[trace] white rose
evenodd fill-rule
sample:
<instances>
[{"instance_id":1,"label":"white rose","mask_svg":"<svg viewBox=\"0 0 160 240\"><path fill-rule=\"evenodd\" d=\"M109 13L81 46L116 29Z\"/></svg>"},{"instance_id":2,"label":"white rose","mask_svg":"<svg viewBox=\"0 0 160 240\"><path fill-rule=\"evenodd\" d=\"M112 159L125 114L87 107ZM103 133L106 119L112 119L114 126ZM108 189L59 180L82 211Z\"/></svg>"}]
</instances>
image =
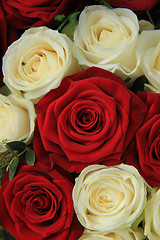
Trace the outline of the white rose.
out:
<instances>
[{"instance_id":1,"label":"white rose","mask_svg":"<svg viewBox=\"0 0 160 240\"><path fill-rule=\"evenodd\" d=\"M149 200L148 201L145 208L145 221L144 234L151 240L159 240L160 238L160 188L157 192L152 194L152 198ZM154 189L153 187L153 191L154 193Z\"/></svg>"},{"instance_id":2,"label":"white rose","mask_svg":"<svg viewBox=\"0 0 160 240\"><path fill-rule=\"evenodd\" d=\"M84 9L80 15L78 24L75 30L74 35L74 46L73 51L75 56L78 60L80 64L87 67L96 66L110 71L118 75L123 78L129 77L134 79L141 75L141 71L139 67L140 61L139 55L136 55L136 51L135 49L137 41L139 34L139 23L136 15L132 11L128 9L122 8L109 9L103 6L97 5L99 6L89 6Z\"/></svg>"},{"instance_id":3,"label":"white rose","mask_svg":"<svg viewBox=\"0 0 160 240\"><path fill-rule=\"evenodd\" d=\"M141 57L141 63L140 65L144 75L145 75L148 80L149 84L145 84L145 91L160 93L160 30L152 30L148 31L143 31L140 36L138 42L138 46L137 50L139 53Z\"/></svg>"},{"instance_id":4,"label":"white rose","mask_svg":"<svg viewBox=\"0 0 160 240\"><path fill-rule=\"evenodd\" d=\"M140 30L140 34L142 31L149 30L154 30L155 28L155 26L151 23L145 20L140 20L139 22Z\"/></svg>"},{"instance_id":5,"label":"white rose","mask_svg":"<svg viewBox=\"0 0 160 240\"><path fill-rule=\"evenodd\" d=\"M75 73L79 71L79 66L77 61L73 57L71 51L72 45L72 41L64 34L60 33L56 30L53 30L46 27L37 27L26 30L24 34L8 48L3 59L3 66L4 82L13 93L23 94L25 98L32 100L36 102L44 95L52 89L57 88L60 84L62 79L66 76Z\"/></svg>"},{"instance_id":6,"label":"white rose","mask_svg":"<svg viewBox=\"0 0 160 240\"><path fill-rule=\"evenodd\" d=\"M117 230L116 230L112 232L107 233L103 233L95 231L84 230L84 231L83 235L78 239L81 240L143 240L144 238L143 229L139 229L136 231L131 230L133 229L127 228L123 228L125 229Z\"/></svg>"},{"instance_id":7,"label":"white rose","mask_svg":"<svg viewBox=\"0 0 160 240\"><path fill-rule=\"evenodd\" d=\"M100 165L92 165L84 169L76 180L75 185L73 189L73 199L75 211L80 222L84 227L91 230L95 230L105 232L112 231L116 229L121 228L130 227L133 222L139 217L143 210L145 206L146 200L146 184L136 169L132 166L122 164L117 166L111 167Z\"/></svg>"},{"instance_id":8,"label":"white rose","mask_svg":"<svg viewBox=\"0 0 160 240\"><path fill-rule=\"evenodd\" d=\"M23 140L28 144L31 142L34 130L36 115L33 104L32 102L21 97L17 97L12 94L8 96L3 96L5 95L0 94L0 142L2 143L4 139L6 141L4 142L19 141ZM3 148L0 151L2 152L7 149Z\"/></svg>"}]
</instances>

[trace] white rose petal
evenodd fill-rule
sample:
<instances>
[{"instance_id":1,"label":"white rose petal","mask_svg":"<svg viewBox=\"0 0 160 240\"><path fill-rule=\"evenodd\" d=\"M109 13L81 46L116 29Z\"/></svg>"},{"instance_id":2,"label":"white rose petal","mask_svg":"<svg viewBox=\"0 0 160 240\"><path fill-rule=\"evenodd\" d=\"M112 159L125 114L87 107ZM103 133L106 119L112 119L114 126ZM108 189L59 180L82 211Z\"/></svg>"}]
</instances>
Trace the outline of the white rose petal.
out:
<instances>
[{"instance_id":1,"label":"white rose petal","mask_svg":"<svg viewBox=\"0 0 160 240\"><path fill-rule=\"evenodd\" d=\"M153 24L145 20L140 20L139 23L140 28L140 32L147 30L154 30L155 28Z\"/></svg>"},{"instance_id":2,"label":"white rose petal","mask_svg":"<svg viewBox=\"0 0 160 240\"><path fill-rule=\"evenodd\" d=\"M135 168L127 165L122 164L117 166L111 167L100 165L92 165L84 169L76 180L75 185L73 189L73 199L75 211L80 222L84 227L91 230L95 230L105 232L111 231L119 228L130 227L133 222L139 217L143 210L145 206L146 200L146 184L143 179Z\"/></svg>"},{"instance_id":3,"label":"white rose petal","mask_svg":"<svg viewBox=\"0 0 160 240\"><path fill-rule=\"evenodd\" d=\"M83 235L78 239L81 240L143 240L144 238L143 229L139 229L136 231L131 230L133 229L127 228L123 228L125 229L117 230L116 230L112 232L107 233L103 233L95 231L90 231L85 229Z\"/></svg>"},{"instance_id":4,"label":"white rose petal","mask_svg":"<svg viewBox=\"0 0 160 240\"><path fill-rule=\"evenodd\" d=\"M64 34L60 33L56 30L53 30L46 27L39 27L35 28L31 28L25 31L21 38L14 42L8 49L3 59L3 66L4 82L13 93L19 94L23 94L25 98L32 100L36 102L51 89L56 88L60 85L61 81L65 76L78 72L80 68L77 62L73 57L71 51L72 45L72 41Z\"/></svg>"},{"instance_id":5,"label":"white rose petal","mask_svg":"<svg viewBox=\"0 0 160 240\"><path fill-rule=\"evenodd\" d=\"M154 240L159 240L160 238L160 188L155 194L154 191L154 187L153 190L152 198L148 200L148 201L145 208L145 224L144 233L149 239Z\"/></svg>"},{"instance_id":6,"label":"white rose petal","mask_svg":"<svg viewBox=\"0 0 160 240\"><path fill-rule=\"evenodd\" d=\"M141 75L141 71L139 67L140 61L140 56L136 52L136 45L139 34L139 23L136 15L132 11L128 9L122 8L109 9L103 6L97 5L99 6L88 6L82 11L80 15L78 24L75 30L74 37L74 44L73 51L75 56L78 60L80 64L86 67L96 66L113 72L123 78L129 77L134 79Z\"/></svg>"},{"instance_id":7,"label":"white rose petal","mask_svg":"<svg viewBox=\"0 0 160 240\"><path fill-rule=\"evenodd\" d=\"M8 96L4 96L0 93L0 142L3 142L3 140L7 140L7 142L15 141L19 141L23 140L28 144L31 142L34 130L36 115L33 104L32 102L21 97L17 97L12 94ZM1 149L2 152L7 149Z\"/></svg>"},{"instance_id":8,"label":"white rose petal","mask_svg":"<svg viewBox=\"0 0 160 240\"><path fill-rule=\"evenodd\" d=\"M140 36L139 38L137 50L139 53L141 57L141 63L140 65L144 75L145 75L149 82L149 84L145 84L145 91L160 93L160 30L149 30L147 31L143 31Z\"/></svg>"}]
</instances>

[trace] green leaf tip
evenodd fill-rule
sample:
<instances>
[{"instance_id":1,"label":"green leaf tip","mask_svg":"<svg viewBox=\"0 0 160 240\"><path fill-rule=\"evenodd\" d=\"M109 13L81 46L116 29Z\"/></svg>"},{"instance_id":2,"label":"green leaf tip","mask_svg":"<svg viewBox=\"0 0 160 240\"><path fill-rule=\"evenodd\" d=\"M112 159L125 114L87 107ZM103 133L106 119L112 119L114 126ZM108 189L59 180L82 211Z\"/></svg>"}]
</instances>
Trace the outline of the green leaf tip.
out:
<instances>
[{"instance_id":1,"label":"green leaf tip","mask_svg":"<svg viewBox=\"0 0 160 240\"><path fill-rule=\"evenodd\" d=\"M8 142L7 145L8 146L13 150L23 150L27 147L26 143L25 143L21 141L11 141L13 142Z\"/></svg>"},{"instance_id":2,"label":"green leaf tip","mask_svg":"<svg viewBox=\"0 0 160 240\"><path fill-rule=\"evenodd\" d=\"M67 26L67 35L70 37L72 37L74 30L74 26L76 25L78 17L80 13L78 10L77 12L75 12L69 16L69 22Z\"/></svg>"},{"instance_id":3,"label":"green leaf tip","mask_svg":"<svg viewBox=\"0 0 160 240\"><path fill-rule=\"evenodd\" d=\"M75 11L72 13L65 19L64 20L61 24L57 29L60 33L62 29L67 25L67 34L70 38L72 36L73 28L73 27L76 23L77 20L80 13L80 11Z\"/></svg>"},{"instance_id":4,"label":"green leaf tip","mask_svg":"<svg viewBox=\"0 0 160 240\"><path fill-rule=\"evenodd\" d=\"M56 15L54 18L54 20L58 22L62 22L65 18L65 15L63 14L58 14L60 15Z\"/></svg>"},{"instance_id":5,"label":"green leaf tip","mask_svg":"<svg viewBox=\"0 0 160 240\"><path fill-rule=\"evenodd\" d=\"M104 0L95 0L95 3L106 6L107 8L112 9L112 7L109 3Z\"/></svg>"},{"instance_id":6,"label":"green leaf tip","mask_svg":"<svg viewBox=\"0 0 160 240\"><path fill-rule=\"evenodd\" d=\"M15 159L14 157L14 161L13 159L9 165L9 180L12 180L16 172L17 167L19 162L19 158L17 156Z\"/></svg>"},{"instance_id":7,"label":"green leaf tip","mask_svg":"<svg viewBox=\"0 0 160 240\"><path fill-rule=\"evenodd\" d=\"M33 150L28 148L25 154L25 159L27 164L31 166L33 166L35 162L35 154Z\"/></svg>"}]
</instances>

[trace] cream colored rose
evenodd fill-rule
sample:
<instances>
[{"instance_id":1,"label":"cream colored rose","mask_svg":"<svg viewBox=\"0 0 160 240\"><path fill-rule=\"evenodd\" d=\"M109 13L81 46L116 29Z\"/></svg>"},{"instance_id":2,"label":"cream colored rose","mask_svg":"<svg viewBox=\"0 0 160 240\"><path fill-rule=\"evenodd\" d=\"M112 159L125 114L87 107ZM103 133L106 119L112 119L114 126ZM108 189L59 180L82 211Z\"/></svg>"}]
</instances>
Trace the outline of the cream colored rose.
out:
<instances>
[{"instance_id":1,"label":"cream colored rose","mask_svg":"<svg viewBox=\"0 0 160 240\"><path fill-rule=\"evenodd\" d=\"M95 231L84 230L84 231L83 235L78 239L81 240L143 240L144 238L143 229L139 229L136 231L134 231L130 228L123 228L125 229L117 230L116 230L112 232L107 233L103 233Z\"/></svg>"},{"instance_id":2,"label":"cream colored rose","mask_svg":"<svg viewBox=\"0 0 160 240\"><path fill-rule=\"evenodd\" d=\"M142 31L149 30L154 30L155 28L155 26L151 23L145 20L140 20L139 22L140 30L140 34Z\"/></svg>"},{"instance_id":3,"label":"cream colored rose","mask_svg":"<svg viewBox=\"0 0 160 240\"><path fill-rule=\"evenodd\" d=\"M148 80L149 84L145 84L145 91L160 93L160 30L151 30L149 31L143 31L140 36L139 39L138 43L138 47L137 51L138 51L141 57L141 63L140 65L144 75L145 75Z\"/></svg>"},{"instance_id":4,"label":"cream colored rose","mask_svg":"<svg viewBox=\"0 0 160 240\"><path fill-rule=\"evenodd\" d=\"M154 191L154 187L153 189L153 193L151 199L149 199L146 205L145 210L145 223L144 234L151 240L159 240L160 238L160 188L155 194Z\"/></svg>"},{"instance_id":5,"label":"cream colored rose","mask_svg":"<svg viewBox=\"0 0 160 240\"><path fill-rule=\"evenodd\" d=\"M73 51L75 56L78 60L80 64L86 67L96 66L113 72L123 78L130 77L134 79L141 75L141 71L139 67L140 61L139 55L136 55L136 51L135 49L137 41L139 34L139 23L137 17L131 10L123 8L108 9L104 6L97 5L99 6L89 6L84 9L80 15L78 24L75 31L74 36L74 46Z\"/></svg>"},{"instance_id":6,"label":"cream colored rose","mask_svg":"<svg viewBox=\"0 0 160 240\"><path fill-rule=\"evenodd\" d=\"M74 73L79 71L79 66L77 61L73 57L71 51L72 45L72 41L64 34L58 32L58 31L50 29L46 27L39 27L35 28L31 28L24 33L21 38L14 42L8 49L3 59L3 66L4 82L13 93L19 94L23 94L25 98L32 100L36 102L44 95L52 89L57 88L60 84L62 79L66 76Z\"/></svg>"},{"instance_id":7,"label":"cream colored rose","mask_svg":"<svg viewBox=\"0 0 160 240\"><path fill-rule=\"evenodd\" d=\"M81 173L76 180L75 185L73 189L73 199L75 211L80 222L84 227L91 230L95 230L104 232L113 231L113 230L128 227L139 217L143 210L145 206L146 200L146 185L143 179L138 172L134 167L123 164L117 166L111 167L100 165L92 165L84 169Z\"/></svg>"},{"instance_id":8,"label":"cream colored rose","mask_svg":"<svg viewBox=\"0 0 160 240\"><path fill-rule=\"evenodd\" d=\"M24 140L28 145L32 139L33 134L34 130L36 115L32 102L21 97L17 97L12 94L8 96L3 96L5 95L0 94L0 141L1 143L4 139L7 142ZM2 152L7 149L3 148L5 149L0 149L1 153Z\"/></svg>"}]
</instances>

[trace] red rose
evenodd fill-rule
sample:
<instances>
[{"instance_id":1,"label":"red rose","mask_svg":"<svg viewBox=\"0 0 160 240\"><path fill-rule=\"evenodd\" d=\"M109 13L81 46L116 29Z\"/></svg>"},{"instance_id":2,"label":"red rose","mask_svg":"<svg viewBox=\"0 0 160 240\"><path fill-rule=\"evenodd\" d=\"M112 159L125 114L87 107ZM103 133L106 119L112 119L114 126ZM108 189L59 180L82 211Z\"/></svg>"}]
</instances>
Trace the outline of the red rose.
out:
<instances>
[{"instance_id":1,"label":"red rose","mask_svg":"<svg viewBox=\"0 0 160 240\"><path fill-rule=\"evenodd\" d=\"M47 26L53 26L54 21L54 17L59 14L63 14L67 15L70 13L84 1L79 0L74 2L75 1L67 0L32 0L28 1L20 0L19 1L15 0L2 0L2 5L5 11L5 13L7 20L12 27L20 29L25 29L32 26L36 27L44 25Z\"/></svg>"},{"instance_id":2,"label":"red rose","mask_svg":"<svg viewBox=\"0 0 160 240\"><path fill-rule=\"evenodd\" d=\"M72 197L72 192L73 184L65 176L60 174L56 169L48 170L48 168L39 163L34 166L24 165L19 168L15 177L10 182L8 179L8 174L5 174L0 191L0 224L12 235L18 240L40 240L44 239L51 240L76 240L81 236L83 229L76 217L73 206Z\"/></svg>"},{"instance_id":3,"label":"red rose","mask_svg":"<svg viewBox=\"0 0 160 240\"><path fill-rule=\"evenodd\" d=\"M35 131L34 151L40 155L41 147L41 140L42 140L45 150L49 152L52 160L54 162L70 172L74 171L79 172L85 167L91 164L101 163L107 165L112 165L121 163L121 156L124 150L131 140L143 120L146 109L145 105L136 95L129 91L124 82L124 81L114 74L96 67L93 67L65 78L57 89L52 90L40 100L36 106L37 114L37 121L41 139L38 140L39 132Z\"/></svg>"},{"instance_id":4,"label":"red rose","mask_svg":"<svg viewBox=\"0 0 160 240\"><path fill-rule=\"evenodd\" d=\"M145 10L149 10L157 3L158 3L159 0L147 0L149 1L145 0L105 0L110 3L114 6L127 8L137 11Z\"/></svg>"},{"instance_id":5,"label":"red rose","mask_svg":"<svg viewBox=\"0 0 160 240\"><path fill-rule=\"evenodd\" d=\"M6 50L7 50L8 45L10 45L13 41L17 39L17 37L15 31L8 26L6 21L5 14L1 6L0 7L0 34L1 32L0 37L0 87L3 83L3 79L2 68L2 59L4 55Z\"/></svg>"},{"instance_id":6,"label":"red rose","mask_svg":"<svg viewBox=\"0 0 160 240\"><path fill-rule=\"evenodd\" d=\"M151 186L160 186L160 94L154 93L139 92L138 94L141 98L147 104L148 108L149 108L143 123L141 127L138 131L136 135L136 141L132 143L133 145L126 152L125 162L129 164L134 165L145 179Z\"/></svg>"},{"instance_id":7,"label":"red rose","mask_svg":"<svg viewBox=\"0 0 160 240\"><path fill-rule=\"evenodd\" d=\"M0 86L1 86L3 82L2 67L2 58L7 48L7 23L6 23L4 14L1 5L0 7L0 33L1 31L0 38Z\"/></svg>"}]
</instances>

